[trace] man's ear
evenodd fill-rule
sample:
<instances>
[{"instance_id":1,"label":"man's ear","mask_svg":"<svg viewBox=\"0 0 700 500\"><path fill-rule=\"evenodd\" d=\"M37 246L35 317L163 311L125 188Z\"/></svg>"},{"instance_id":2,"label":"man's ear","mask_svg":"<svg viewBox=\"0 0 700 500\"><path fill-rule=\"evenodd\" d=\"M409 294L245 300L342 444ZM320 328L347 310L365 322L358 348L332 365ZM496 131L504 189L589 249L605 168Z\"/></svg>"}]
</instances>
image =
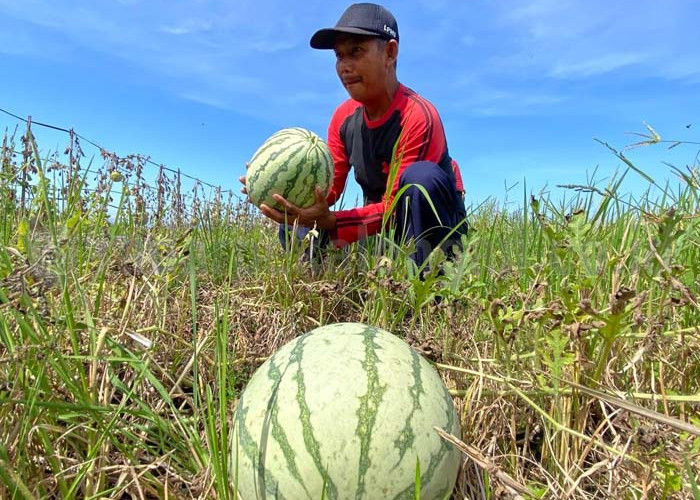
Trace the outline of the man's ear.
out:
<instances>
[{"instance_id":1,"label":"man's ear","mask_svg":"<svg viewBox=\"0 0 700 500\"><path fill-rule=\"evenodd\" d=\"M385 46L385 49L387 57L392 64L394 64L398 57L398 50L399 52L398 42L395 40L388 40Z\"/></svg>"}]
</instances>

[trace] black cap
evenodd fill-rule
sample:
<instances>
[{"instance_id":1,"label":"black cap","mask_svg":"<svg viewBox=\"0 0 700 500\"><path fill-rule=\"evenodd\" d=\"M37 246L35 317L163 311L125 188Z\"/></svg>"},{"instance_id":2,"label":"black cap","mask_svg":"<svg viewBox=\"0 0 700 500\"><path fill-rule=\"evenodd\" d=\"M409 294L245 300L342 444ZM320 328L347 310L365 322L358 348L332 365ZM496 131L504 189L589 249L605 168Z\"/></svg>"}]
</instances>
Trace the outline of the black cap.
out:
<instances>
[{"instance_id":1,"label":"black cap","mask_svg":"<svg viewBox=\"0 0 700 500\"><path fill-rule=\"evenodd\" d=\"M399 40L398 26L394 17L385 7L371 3L356 3L347 8L333 28L327 28L319 30L311 37L310 44L312 48L321 49L333 49L336 36L341 33L373 36L389 40Z\"/></svg>"}]
</instances>

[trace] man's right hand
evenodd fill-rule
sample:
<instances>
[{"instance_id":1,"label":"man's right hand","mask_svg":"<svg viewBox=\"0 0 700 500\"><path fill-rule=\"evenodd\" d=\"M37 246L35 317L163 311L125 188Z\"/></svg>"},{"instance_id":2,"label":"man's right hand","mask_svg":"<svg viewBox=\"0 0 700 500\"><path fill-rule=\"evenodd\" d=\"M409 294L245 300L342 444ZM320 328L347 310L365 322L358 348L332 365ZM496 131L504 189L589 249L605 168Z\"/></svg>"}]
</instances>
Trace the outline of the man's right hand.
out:
<instances>
[{"instance_id":1,"label":"man's right hand","mask_svg":"<svg viewBox=\"0 0 700 500\"><path fill-rule=\"evenodd\" d=\"M279 223L291 223L295 221L301 226L310 227L317 227L321 229L331 230L336 227L336 217L334 212L330 211L324 191L317 185L314 192L315 196L315 201L313 205L305 208L301 208L294 205L278 194L273 194L272 198L284 208L281 210L277 210L266 204L260 205L260 209L265 216Z\"/></svg>"}]
</instances>

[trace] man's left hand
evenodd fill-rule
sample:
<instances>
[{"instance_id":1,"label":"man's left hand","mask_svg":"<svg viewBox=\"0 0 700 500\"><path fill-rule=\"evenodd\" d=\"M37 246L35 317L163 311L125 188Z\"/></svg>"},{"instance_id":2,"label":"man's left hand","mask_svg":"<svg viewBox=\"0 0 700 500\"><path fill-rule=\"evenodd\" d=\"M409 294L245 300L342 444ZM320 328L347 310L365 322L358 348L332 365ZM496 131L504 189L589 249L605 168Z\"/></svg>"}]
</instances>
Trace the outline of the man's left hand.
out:
<instances>
[{"instance_id":1,"label":"man's left hand","mask_svg":"<svg viewBox=\"0 0 700 500\"><path fill-rule=\"evenodd\" d=\"M277 210L265 204L260 205L260 209L265 216L279 223L284 223L291 224L296 221L299 226L314 227L327 230L334 229L336 225L336 219L335 215L329 208L326 197L321 188L317 186L315 189L315 199L314 204L306 208L301 208L296 206L278 194L273 195L273 198L284 207L284 211Z\"/></svg>"}]
</instances>

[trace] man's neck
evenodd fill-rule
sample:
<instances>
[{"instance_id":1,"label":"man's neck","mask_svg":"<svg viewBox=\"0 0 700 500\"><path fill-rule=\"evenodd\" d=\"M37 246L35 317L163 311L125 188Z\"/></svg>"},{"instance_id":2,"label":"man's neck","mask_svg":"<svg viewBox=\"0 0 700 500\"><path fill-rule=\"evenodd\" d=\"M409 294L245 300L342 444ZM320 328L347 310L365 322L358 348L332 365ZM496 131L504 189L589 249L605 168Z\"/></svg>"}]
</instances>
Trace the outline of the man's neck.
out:
<instances>
[{"instance_id":1,"label":"man's neck","mask_svg":"<svg viewBox=\"0 0 700 500\"><path fill-rule=\"evenodd\" d=\"M380 95L377 99L367 103L364 103L365 113L370 120L376 120L382 117L387 110L389 109L399 87L399 81L395 80L388 84L385 92Z\"/></svg>"}]
</instances>

